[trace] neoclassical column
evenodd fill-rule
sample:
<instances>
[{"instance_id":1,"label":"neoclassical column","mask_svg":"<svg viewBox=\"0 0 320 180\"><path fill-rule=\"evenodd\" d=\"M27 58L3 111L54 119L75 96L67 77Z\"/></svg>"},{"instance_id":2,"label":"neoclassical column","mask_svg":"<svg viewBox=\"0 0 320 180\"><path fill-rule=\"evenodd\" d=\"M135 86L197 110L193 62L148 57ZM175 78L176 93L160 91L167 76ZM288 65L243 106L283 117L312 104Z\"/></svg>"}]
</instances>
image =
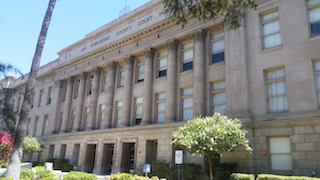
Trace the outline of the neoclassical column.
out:
<instances>
[{"instance_id":1,"label":"neoclassical column","mask_svg":"<svg viewBox=\"0 0 320 180\"><path fill-rule=\"evenodd\" d=\"M98 97L99 93L99 82L101 71L101 69L97 67L96 66L93 70L93 77L91 98L90 107L90 114L88 124L86 130L91 130L95 129L96 116L97 112Z\"/></svg>"},{"instance_id":2,"label":"neoclassical column","mask_svg":"<svg viewBox=\"0 0 320 180\"><path fill-rule=\"evenodd\" d=\"M78 94L77 99L76 115L75 120L73 126L72 132L74 132L79 131L82 127L81 128L82 118L83 106L84 98L85 88L87 73L83 72L80 75L80 81Z\"/></svg>"},{"instance_id":3,"label":"neoclassical column","mask_svg":"<svg viewBox=\"0 0 320 180\"><path fill-rule=\"evenodd\" d=\"M108 69L107 91L106 98L106 105L105 116L105 120L103 123L103 127L106 128L110 128L112 124L112 114L114 97L115 81L115 72L117 64L116 62L112 61L107 63Z\"/></svg>"},{"instance_id":4,"label":"neoclassical column","mask_svg":"<svg viewBox=\"0 0 320 180\"><path fill-rule=\"evenodd\" d=\"M174 122L176 119L176 108L177 104L176 100L177 96L177 70L178 72L177 65L177 48L178 44L176 40L172 39L173 40L169 40L166 44L168 48L168 54L167 73L167 79L166 106L166 122Z\"/></svg>"},{"instance_id":5,"label":"neoclassical column","mask_svg":"<svg viewBox=\"0 0 320 180\"><path fill-rule=\"evenodd\" d=\"M65 101L63 115L63 119L61 128L60 133L63 133L67 132L68 125L70 114L70 109L72 98L72 87L74 79L74 77L69 77L67 81L67 89Z\"/></svg>"},{"instance_id":6,"label":"neoclassical column","mask_svg":"<svg viewBox=\"0 0 320 180\"><path fill-rule=\"evenodd\" d=\"M52 127L52 133L58 133L60 131L60 127L59 126L61 122L59 122L60 120L60 113L61 95L63 83L63 81L59 80L58 80L54 82L54 89L52 99L52 104L54 105L53 109L55 110L54 115L53 121L49 121L49 127Z\"/></svg>"},{"instance_id":7,"label":"neoclassical column","mask_svg":"<svg viewBox=\"0 0 320 180\"><path fill-rule=\"evenodd\" d=\"M122 116L121 120L120 127L125 127L130 126L130 116L131 112L132 86L132 80L133 68L133 64L135 57L131 55L125 57L126 66L125 79L124 89L123 102L123 109Z\"/></svg>"},{"instance_id":8,"label":"neoclassical column","mask_svg":"<svg viewBox=\"0 0 320 180\"><path fill-rule=\"evenodd\" d=\"M144 50L144 53L146 57L145 64L144 84L143 97L143 113L142 120L141 124L143 125L150 124L151 119L152 105L153 79L153 65L154 49L150 48Z\"/></svg>"},{"instance_id":9,"label":"neoclassical column","mask_svg":"<svg viewBox=\"0 0 320 180\"><path fill-rule=\"evenodd\" d=\"M200 30L193 33L194 43L195 44L194 61L193 66L194 64L194 74L193 72L194 80L193 86L194 90L194 116L198 116L205 115L205 63L205 56L204 49L205 49L204 45L205 31L201 30Z\"/></svg>"}]
</instances>

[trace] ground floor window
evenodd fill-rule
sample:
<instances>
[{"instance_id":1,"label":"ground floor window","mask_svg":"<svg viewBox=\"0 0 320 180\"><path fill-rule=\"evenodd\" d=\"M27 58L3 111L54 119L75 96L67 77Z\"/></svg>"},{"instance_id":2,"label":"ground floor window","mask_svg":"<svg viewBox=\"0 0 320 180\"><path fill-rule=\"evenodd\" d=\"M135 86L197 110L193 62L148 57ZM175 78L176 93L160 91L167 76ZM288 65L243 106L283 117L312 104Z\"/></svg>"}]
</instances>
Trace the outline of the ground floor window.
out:
<instances>
[{"instance_id":1,"label":"ground floor window","mask_svg":"<svg viewBox=\"0 0 320 180\"><path fill-rule=\"evenodd\" d=\"M270 148L271 170L292 170L292 163L291 150L290 141L289 137L271 137L273 138L269 138Z\"/></svg>"}]
</instances>

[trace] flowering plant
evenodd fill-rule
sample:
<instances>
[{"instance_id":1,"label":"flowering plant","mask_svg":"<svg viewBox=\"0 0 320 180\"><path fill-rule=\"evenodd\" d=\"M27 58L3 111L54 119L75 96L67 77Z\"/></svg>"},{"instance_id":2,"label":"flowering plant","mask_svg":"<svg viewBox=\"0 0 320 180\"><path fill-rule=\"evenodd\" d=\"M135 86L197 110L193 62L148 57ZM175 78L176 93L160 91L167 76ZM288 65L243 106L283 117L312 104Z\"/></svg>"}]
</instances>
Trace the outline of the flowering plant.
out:
<instances>
[{"instance_id":1,"label":"flowering plant","mask_svg":"<svg viewBox=\"0 0 320 180\"><path fill-rule=\"evenodd\" d=\"M9 132L0 132L0 159L7 159L10 155L11 151L13 147L14 139Z\"/></svg>"}]
</instances>

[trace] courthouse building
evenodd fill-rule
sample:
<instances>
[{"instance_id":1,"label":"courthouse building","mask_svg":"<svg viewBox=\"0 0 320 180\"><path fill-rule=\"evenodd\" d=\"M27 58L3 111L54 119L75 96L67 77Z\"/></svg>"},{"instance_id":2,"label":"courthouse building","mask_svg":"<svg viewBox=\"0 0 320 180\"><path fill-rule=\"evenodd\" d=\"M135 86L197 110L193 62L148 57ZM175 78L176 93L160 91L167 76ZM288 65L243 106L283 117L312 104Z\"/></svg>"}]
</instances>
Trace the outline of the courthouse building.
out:
<instances>
[{"instance_id":1,"label":"courthouse building","mask_svg":"<svg viewBox=\"0 0 320 180\"><path fill-rule=\"evenodd\" d=\"M221 18L206 23L193 19L183 28L167 18L162 12L163 5L160 0L152 0L144 5L95 30L76 42L58 52L59 58L41 67L38 74L33 103L28 122L28 134L37 138L46 147L43 152L32 156L30 160L44 160L48 158L66 158L76 169L99 174L107 174L119 172L141 172L142 165L157 160L164 160L169 164L174 164L174 148L172 144L172 132L195 116L203 115L210 116L216 111L241 120L247 130L253 154L238 149L234 152L222 154L220 162L237 162L239 171L255 173L272 173L304 175L320 174L320 0L261 0L256 10L252 9L247 10L241 27L236 30L229 30ZM10 84L14 88L23 91L27 79L17 78ZM185 153L183 162L193 162L204 165L202 158ZM17 109L21 105L22 97L17 95L12 99L12 103Z\"/></svg>"}]
</instances>

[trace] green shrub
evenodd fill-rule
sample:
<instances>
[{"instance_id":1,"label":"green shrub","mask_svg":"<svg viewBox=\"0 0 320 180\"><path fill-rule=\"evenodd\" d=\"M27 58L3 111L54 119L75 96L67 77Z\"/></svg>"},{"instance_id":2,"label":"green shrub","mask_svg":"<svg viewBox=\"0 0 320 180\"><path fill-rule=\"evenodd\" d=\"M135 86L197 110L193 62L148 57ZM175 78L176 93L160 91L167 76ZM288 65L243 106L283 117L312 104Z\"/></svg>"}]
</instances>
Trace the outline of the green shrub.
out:
<instances>
[{"instance_id":1,"label":"green shrub","mask_svg":"<svg viewBox=\"0 0 320 180\"><path fill-rule=\"evenodd\" d=\"M134 175L127 173L116 173L118 174L113 174L110 176L110 180L167 180L163 178L161 179L157 178L159 177L154 176L150 178L142 176Z\"/></svg>"},{"instance_id":2,"label":"green shrub","mask_svg":"<svg viewBox=\"0 0 320 180\"><path fill-rule=\"evenodd\" d=\"M21 168L20 174L20 178L23 179L34 179L35 174L36 173L31 170L32 169Z\"/></svg>"},{"instance_id":3,"label":"green shrub","mask_svg":"<svg viewBox=\"0 0 320 180\"><path fill-rule=\"evenodd\" d=\"M53 169L56 170L61 170L63 172L70 172L72 169L73 171L73 169L72 165L69 164L69 160L67 159L49 159L45 160L48 162L52 162L53 164Z\"/></svg>"},{"instance_id":4,"label":"green shrub","mask_svg":"<svg viewBox=\"0 0 320 180\"><path fill-rule=\"evenodd\" d=\"M181 175L184 180L192 180L197 179L200 175L201 177L201 165L193 163L182 163L182 170Z\"/></svg>"},{"instance_id":5,"label":"green shrub","mask_svg":"<svg viewBox=\"0 0 320 180\"><path fill-rule=\"evenodd\" d=\"M71 172L63 176L63 180L97 180L97 179L96 175L87 173L85 172L79 172L73 171L75 172Z\"/></svg>"},{"instance_id":6,"label":"green shrub","mask_svg":"<svg viewBox=\"0 0 320 180\"><path fill-rule=\"evenodd\" d=\"M14 180L14 178L12 178L0 177L0 180Z\"/></svg>"},{"instance_id":7,"label":"green shrub","mask_svg":"<svg viewBox=\"0 0 320 180\"><path fill-rule=\"evenodd\" d=\"M45 169L45 167L43 166L36 166L35 168L36 172L35 175L36 179L42 180L43 179L50 180L48 179L52 180L50 179L56 179L54 173L50 170Z\"/></svg>"},{"instance_id":8,"label":"green shrub","mask_svg":"<svg viewBox=\"0 0 320 180\"><path fill-rule=\"evenodd\" d=\"M255 176L252 174L248 174L236 173L232 173L230 179L231 180L255 180Z\"/></svg>"},{"instance_id":9,"label":"green shrub","mask_svg":"<svg viewBox=\"0 0 320 180\"><path fill-rule=\"evenodd\" d=\"M218 177L220 180L224 180L229 179L231 174L236 171L237 167L237 163L232 163L224 162L226 163L222 163L219 165L220 169L220 174L219 172Z\"/></svg>"},{"instance_id":10,"label":"green shrub","mask_svg":"<svg viewBox=\"0 0 320 180\"><path fill-rule=\"evenodd\" d=\"M259 174L257 180L320 180L320 178L315 178L303 176L283 176L279 175L267 174Z\"/></svg>"},{"instance_id":11,"label":"green shrub","mask_svg":"<svg viewBox=\"0 0 320 180\"><path fill-rule=\"evenodd\" d=\"M167 177L166 171L163 170L167 168L167 165L165 160L164 160L158 160L151 162L151 169L150 176L155 176L163 178Z\"/></svg>"},{"instance_id":12,"label":"green shrub","mask_svg":"<svg viewBox=\"0 0 320 180\"><path fill-rule=\"evenodd\" d=\"M42 161L32 161L31 164L32 162L32 167L39 166L44 166L44 163L46 162Z\"/></svg>"}]
</instances>

